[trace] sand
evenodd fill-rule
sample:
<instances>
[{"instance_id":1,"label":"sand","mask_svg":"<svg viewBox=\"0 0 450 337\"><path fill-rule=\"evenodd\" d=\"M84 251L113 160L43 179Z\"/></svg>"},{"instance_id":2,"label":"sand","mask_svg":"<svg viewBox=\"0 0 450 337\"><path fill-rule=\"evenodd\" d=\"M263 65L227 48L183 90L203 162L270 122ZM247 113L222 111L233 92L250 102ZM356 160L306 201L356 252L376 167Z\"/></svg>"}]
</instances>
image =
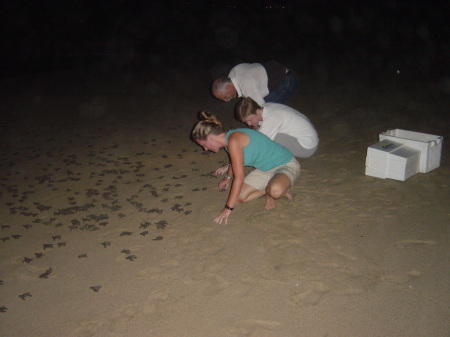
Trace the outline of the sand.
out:
<instances>
[{"instance_id":1,"label":"sand","mask_svg":"<svg viewBox=\"0 0 450 337\"><path fill-rule=\"evenodd\" d=\"M197 110L210 109L229 127L243 126L233 119L233 105L214 100L209 93L210 72L176 67L160 72L63 70L2 79L3 107L9 113L1 125L0 336L105 336L288 337L448 336L450 332L449 309L449 188L450 178L448 110L450 99L439 82L393 72L374 78L360 72L341 71L349 75L318 79L317 72L297 68L303 85L288 104L309 116L320 134L320 147L312 158L301 160L302 174L292 191L296 197L278 201L276 210L265 211L263 198L235 207L227 226L213 223L228 197L217 189L218 180L209 174L227 160L225 152L206 153L189 140L189 132L195 121ZM403 182L364 175L367 146L378 142L378 133L396 127L444 136L441 167L425 174L420 173Z\"/></svg>"}]
</instances>

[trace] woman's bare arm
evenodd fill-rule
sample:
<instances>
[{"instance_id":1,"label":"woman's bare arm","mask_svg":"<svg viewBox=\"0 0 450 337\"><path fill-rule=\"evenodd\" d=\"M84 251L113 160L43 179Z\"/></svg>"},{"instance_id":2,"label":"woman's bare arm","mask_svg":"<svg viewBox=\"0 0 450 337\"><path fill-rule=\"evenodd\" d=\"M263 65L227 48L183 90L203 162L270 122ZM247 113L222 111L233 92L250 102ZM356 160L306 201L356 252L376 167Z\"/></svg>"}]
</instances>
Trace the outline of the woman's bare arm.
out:
<instances>
[{"instance_id":1,"label":"woman's bare arm","mask_svg":"<svg viewBox=\"0 0 450 337\"><path fill-rule=\"evenodd\" d=\"M232 183L230 192L227 201L226 206L222 211L216 218L215 221L217 223L222 223L223 220L227 224L227 219L231 212L230 208L233 208L237 202L243 185L245 176L244 167L244 158L243 149L247 145L249 141L249 137L245 133L239 132L234 132L229 136L228 143L228 148L230 159L231 164L228 172L234 175Z\"/></svg>"}]
</instances>

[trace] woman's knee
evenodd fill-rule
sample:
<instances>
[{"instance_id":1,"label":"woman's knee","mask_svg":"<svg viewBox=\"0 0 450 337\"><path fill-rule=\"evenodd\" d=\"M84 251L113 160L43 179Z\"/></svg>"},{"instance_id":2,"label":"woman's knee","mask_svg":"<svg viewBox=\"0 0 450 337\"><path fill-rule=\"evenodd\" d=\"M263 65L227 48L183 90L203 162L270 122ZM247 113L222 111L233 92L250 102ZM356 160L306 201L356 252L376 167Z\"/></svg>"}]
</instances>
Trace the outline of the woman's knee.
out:
<instances>
[{"instance_id":1,"label":"woman's knee","mask_svg":"<svg viewBox=\"0 0 450 337\"><path fill-rule=\"evenodd\" d=\"M285 194L287 190L280 184L272 183L273 184L269 184L266 188L266 194L270 196L272 198L276 200L282 198Z\"/></svg>"},{"instance_id":2,"label":"woman's knee","mask_svg":"<svg viewBox=\"0 0 450 337\"><path fill-rule=\"evenodd\" d=\"M284 174L276 174L269 183L266 188L266 194L276 200L281 198L284 197L286 193L291 186L291 182L289 178Z\"/></svg>"}]
</instances>

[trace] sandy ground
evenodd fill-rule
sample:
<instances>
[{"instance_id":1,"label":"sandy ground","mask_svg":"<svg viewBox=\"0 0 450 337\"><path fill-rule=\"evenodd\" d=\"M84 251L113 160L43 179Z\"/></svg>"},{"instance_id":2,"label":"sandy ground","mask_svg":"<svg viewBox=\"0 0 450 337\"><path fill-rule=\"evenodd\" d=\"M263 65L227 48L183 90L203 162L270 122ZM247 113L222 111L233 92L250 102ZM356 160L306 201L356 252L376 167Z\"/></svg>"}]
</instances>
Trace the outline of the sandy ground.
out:
<instances>
[{"instance_id":1,"label":"sandy ground","mask_svg":"<svg viewBox=\"0 0 450 337\"><path fill-rule=\"evenodd\" d=\"M276 210L264 211L262 199L236 207L226 226L213 223L228 195L217 191L218 180L209 173L227 160L226 153L205 153L189 139L189 132L196 119L196 112L205 108L215 112L227 127L243 126L233 119L233 105L213 100L208 91L211 72L165 68L164 73L88 71L59 71L2 80L3 108L9 115L1 125L0 336L101 336L292 337L446 336L450 335L449 307L449 196L450 172L448 110L450 99L442 83L396 73L375 77L359 72L327 74L298 68L303 84L289 104L311 118L322 140L316 156L302 161L302 176L293 188L294 200L279 200ZM405 182L368 177L364 175L367 146L378 142L378 133L395 127L444 136L441 167L426 174L417 174Z\"/></svg>"}]
</instances>

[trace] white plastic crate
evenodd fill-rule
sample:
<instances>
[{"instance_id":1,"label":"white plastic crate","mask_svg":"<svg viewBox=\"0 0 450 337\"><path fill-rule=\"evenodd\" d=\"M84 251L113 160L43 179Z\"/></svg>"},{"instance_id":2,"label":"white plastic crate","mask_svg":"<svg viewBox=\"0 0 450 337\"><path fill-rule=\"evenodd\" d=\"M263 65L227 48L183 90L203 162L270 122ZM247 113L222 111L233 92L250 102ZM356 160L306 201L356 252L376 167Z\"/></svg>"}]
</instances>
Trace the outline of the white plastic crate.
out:
<instances>
[{"instance_id":1,"label":"white plastic crate","mask_svg":"<svg viewBox=\"0 0 450 337\"><path fill-rule=\"evenodd\" d=\"M441 153L442 149L443 137L441 136L434 135L399 129L395 129L391 130L388 130L379 134L379 140L382 141L386 139L402 144L420 151L420 159L419 172L426 173L440 166Z\"/></svg>"},{"instance_id":2,"label":"white plastic crate","mask_svg":"<svg viewBox=\"0 0 450 337\"><path fill-rule=\"evenodd\" d=\"M403 181L409 178L419 172L420 156L420 151L416 149L408 147L403 144L389 140L384 140L368 147L366 161L366 167L365 174L371 176L385 179L388 178Z\"/></svg>"}]
</instances>

